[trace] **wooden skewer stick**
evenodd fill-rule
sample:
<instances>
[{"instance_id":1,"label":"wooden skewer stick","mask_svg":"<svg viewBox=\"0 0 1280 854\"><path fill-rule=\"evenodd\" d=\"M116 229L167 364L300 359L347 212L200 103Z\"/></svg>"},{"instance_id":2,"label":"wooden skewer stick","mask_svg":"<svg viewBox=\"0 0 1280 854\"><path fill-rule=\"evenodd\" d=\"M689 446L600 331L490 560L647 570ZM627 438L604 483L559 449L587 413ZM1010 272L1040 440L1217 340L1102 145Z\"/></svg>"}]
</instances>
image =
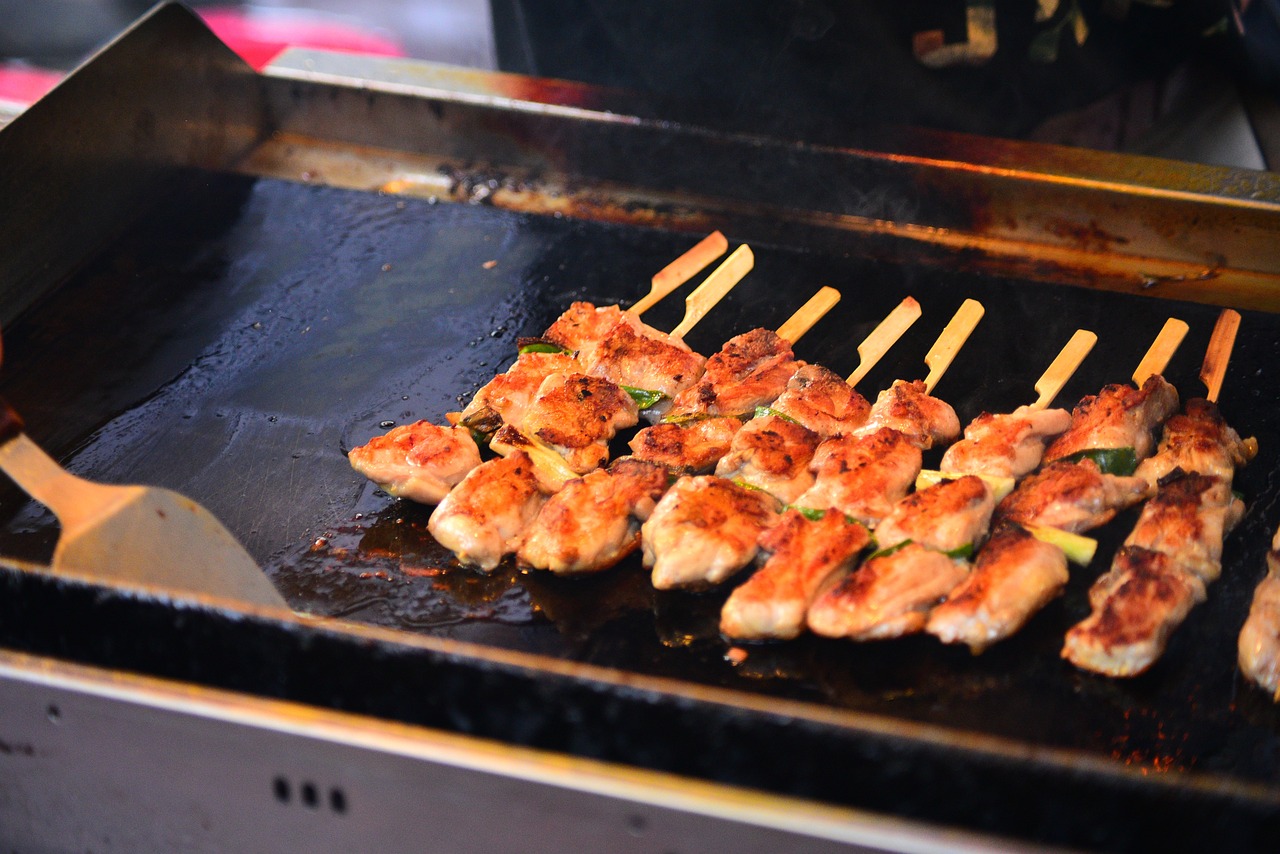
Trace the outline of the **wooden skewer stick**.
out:
<instances>
[{"instance_id":1,"label":"wooden skewer stick","mask_svg":"<svg viewBox=\"0 0 1280 854\"><path fill-rule=\"evenodd\" d=\"M1045 409L1050 405L1065 384L1075 372L1096 343L1098 335L1088 330L1078 329L1036 383L1034 387L1040 397L1029 406L1034 409Z\"/></svg>"},{"instance_id":2,"label":"wooden skewer stick","mask_svg":"<svg viewBox=\"0 0 1280 854\"><path fill-rule=\"evenodd\" d=\"M1139 388L1153 375L1162 373L1184 338L1189 328L1185 322L1175 318L1169 318L1133 374L1132 380Z\"/></svg>"},{"instance_id":3,"label":"wooden skewer stick","mask_svg":"<svg viewBox=\"0 0 1280 854\"><path fill-rule=\"evenodd\" d=\"M908 296L869 334L857 348L860 358L859 366L846 380L849 385L854 386L858 383L921 315L922 311L918 302L912 297Z\"/></svg>"},{"instance_id":4,"label":"wooden skewer stick","mask_svg":"<svg viewBox=\"0 0 1280 854\"><path fill-rule=\"evenodd\" d=\"M680 324L669 334L673 337L683 338L722 297L754 267L754 256L749 246L742 244L707 277L701 285L686 297L686 312Z\"/></svg>"},{"instance_id":5,"label":"wooden skewer stick","mask_svg":"<svg viewBox=\"0 0 1280 854\"><path fill-rule=\"evenodd\" d=\"M729 242L720 231L714 231L689 250L674 260L652 277L650 291L627 310L639 316L690 279L727 251Z\"/></svg>"},{"instance_id":6,"label":"wooden skewer stick","mask_svg":"<svg viewBox=\"0 0 1280 854\"><path fill-rule=\"evenodd\" d=\"M1207 389L1206 399L1213 403L1217 401L1240 323L1241 317L1237 311L1225 308L1220 314L1212 333L1199 376Z\"/></svg>"},{"instance_id":7,"label":"wooden skewer stick","mask_svg":"<svg viewBox=\"0 0 1280 854\"><path fill-rule=\"evenodd\" d=\"M841 293L836 289L828 286L824 286L775 331L778 336L792 344L796 342L833 307L841 300Z\"/></svg>"},{"instance_id":8,"label":"wooden skewer stick","mask_svg":"<svg viewBox=\"0 0 1280 854\"><path fill-rule=\"evenodd\" d=\"M980 303L972 299L966 299L925 357L925 364L931 369L925 379L926 392L930 393L948 368L956 355L986 311Z\"/></svg>"}]
</instances>

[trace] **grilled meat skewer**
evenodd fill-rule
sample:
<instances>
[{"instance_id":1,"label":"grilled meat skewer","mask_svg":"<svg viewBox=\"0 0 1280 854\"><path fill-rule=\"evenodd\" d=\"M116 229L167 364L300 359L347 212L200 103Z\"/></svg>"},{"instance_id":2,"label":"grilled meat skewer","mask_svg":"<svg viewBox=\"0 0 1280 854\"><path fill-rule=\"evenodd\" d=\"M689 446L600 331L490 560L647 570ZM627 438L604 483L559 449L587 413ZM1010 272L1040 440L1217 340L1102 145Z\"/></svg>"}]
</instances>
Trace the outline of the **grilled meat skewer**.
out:
<instances>
[{"instance_id":1,"label":"grilled meat skewer","mask_svg":"<svg viewBox=\"0 0 1280 854\"><path fill-rule=\"evenodd\" d=\"M1266 574L1255 588L1248 615L1238 637L1237 648L1238 663L1243 675L1271 694L1274 701L1280 702L1280 529L1277 529L1266 557Z\"/></svg>"}]
</instances>

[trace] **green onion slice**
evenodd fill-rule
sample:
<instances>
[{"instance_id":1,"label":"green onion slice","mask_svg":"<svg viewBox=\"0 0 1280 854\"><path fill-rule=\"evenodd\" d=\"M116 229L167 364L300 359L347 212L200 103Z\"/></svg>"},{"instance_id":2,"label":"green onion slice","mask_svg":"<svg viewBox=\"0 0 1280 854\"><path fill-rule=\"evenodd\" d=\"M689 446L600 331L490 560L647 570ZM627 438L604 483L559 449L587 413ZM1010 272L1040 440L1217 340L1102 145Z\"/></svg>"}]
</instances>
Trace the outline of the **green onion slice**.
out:
<instances>
[{"instance_id":1,"label":"green onion slice","mask_svg":"<svg viewBox=\"0 0 1280 854\"><path fill-rule=\"evenodd\" d=\"M620 387L631 396L641 410L649 409L667 397L666 394L660 391L641 389L629 386L623 385Z\"/></svg>"},{"instance_id":2,"label":"green onion slice","mask_svg":"<svg viewBox=\"0 0 1280 854\"><path fill-rule=\"evenodd\" d=\"M773 416L798 425L800 422L788 415L771 407L762 405L757 405L752 416L758 418L766 416Z\"/></svg>"},{"instance_id":3,"label":"green onion slice","mask_svg":"<svg viewBox=\"0 0 1280 854\"><path fill-rule=\"evenodd\" d=\"M1025 530L1035 538L1058 547L1063 551L1069 561L1081 566L1086 566L1091 563L1097 548L1097 540L1078 534L1046 526L1026 525Z\"/></svg>"},{"instance_id":4,"label":"green onion slice","mask_svg":"<svg viewBox=\"0 0 1280 854\"><path fill-rule=\"evenodd\" d=\"M1134 447L1123 447L1121 448L1105 448L1085 450L1068 456L1062 459L1069 462L1077 462L1088 459L1094 462L1102 473L1119 476L1132 476L1136 470L1138 462Z\"/></svg>"},{"instance_id":5,"label":"green onion slice","mask_svg":"<svg viewBox=\"0 0 1280 854\"><path fill-rule=\"evenodd\" d=\"M522 355L529 353L571 354L570 350L550 342L535 339L519 344L518 353Z\"/></svg>"}]
</instances>

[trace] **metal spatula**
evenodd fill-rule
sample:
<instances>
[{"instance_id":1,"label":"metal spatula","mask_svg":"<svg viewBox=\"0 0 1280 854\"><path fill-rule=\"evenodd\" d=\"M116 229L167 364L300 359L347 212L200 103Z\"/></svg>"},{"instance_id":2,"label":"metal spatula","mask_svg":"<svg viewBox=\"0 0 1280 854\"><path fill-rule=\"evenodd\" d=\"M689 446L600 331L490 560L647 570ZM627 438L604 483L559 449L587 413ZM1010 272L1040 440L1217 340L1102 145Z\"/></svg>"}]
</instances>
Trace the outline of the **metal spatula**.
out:
<instances>
[{"instance_id":1,"label":"metal spatula","mask_svg":"<svg viewBox=\"0 0 1280 854\"><path fill-rule=\"evenodd\" d=\"M251 556L211 513L193 501L170 490L135 485L113 486L86 481L64 470L25 434L22 420L7 402L0 399L0 468L33 498L50 508L63 528L50 565L54 571L73 572L106 581L139 584L233 599L257 605L281 608L289 607Z\"/></svg>"}]
</instances>

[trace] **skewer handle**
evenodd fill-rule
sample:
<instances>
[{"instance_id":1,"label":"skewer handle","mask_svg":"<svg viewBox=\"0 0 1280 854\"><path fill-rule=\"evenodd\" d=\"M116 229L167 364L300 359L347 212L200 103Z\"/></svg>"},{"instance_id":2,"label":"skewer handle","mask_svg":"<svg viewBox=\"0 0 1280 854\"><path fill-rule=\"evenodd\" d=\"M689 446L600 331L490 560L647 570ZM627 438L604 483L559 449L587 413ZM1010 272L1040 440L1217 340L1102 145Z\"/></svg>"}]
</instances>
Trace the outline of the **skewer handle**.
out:
<instances>
[{"instance_id":1,"label":"skewer handle","mask_svg":"<svg viewBox=\"0 0 1280 854\"><path fill-rule=\"evenodd\" d=\"M924 380L926 391L930 393L950 365L954 358L986 311L977 300L966 299L925 357L925 363L931 369Z\"/></svg>"},{"instance_id":2,"label":"skewer handle","mask_svg":"<svg viewBox=\"0 0 1280 854\"><path fill-rule=\"evenodd\" d=\"M682 285L727 251L729 242L720 231L714 231L693 247L674 260L652 277L650 291L627 310L639 316L673 291Z\"/></svg>"},{"instance_id":3,"label":"skewer handle","mask_svg":"<svg viewBox=\"0 0 1280 854\"><path fill-rule=\"evenodd\" d=\"M1034 409L1045 409L1050 405L1065 384L1075 372L1096 343L1098 335L1088 330L1078 329L1036 383L1034 387L1039 396L1037 400L1029 406Z\"/></svg>"},{"instance_id":4,"label":"skewer handle","mask_svg":"<svg viewBox=\"0 0 1280 854\"><path fill-rule=\"evenodd\" d=\"M705 279L701 285L686 297L686 311L681 323L669 334L677 338L683 338L721 298L754 267L754 256L749 246L743 243Z\"/></svg>"},{"instance_id":5,"label":"skewer handle","mask_svg":"<svg viewBox=\"0 0 1280 854\"><path fill-rule=\"evenodd\" d=\"M840 301L841 295L837 289L825 285L777 329L776 335L792 344L796 343L809 329Z\"/></svg>"},{"instance_id":6,"label":"skewer handle","mask_svg":"<svg viewBox=\"0 0 1280 854\"><path fill-rule=\"evenodd\" d=\"M1211 335L1199 376L1207 389L1206 399L1216 404L1240 323L1241 317L1237 311L1225 308L1220 314Z\"/></svg>"},{"instance_id":7,"label":"skewer handle","mask_svg":"<svg viewBox=\"0 0 1280 854\"><path fill-rule=\"evenodd\" d=\"M1133 374L1132 380L1139 388L1153 375L1162 373L1184 338L1189 328L1186 323L1176 318L1169 318Z\"/></svg>"},{"instance_id":8,"label":"skewer handle","mask_svg":"<svg viewBox=\"0 0 1280 854\"><path fill-rule=\"evenodd\" d=\"M854 386L858 383L921 315L922 311L918 302L912 297L908 296L869 334L857 348L860 358L859 367L846 379L849 385Z\"/></svg>"}]
</instances>

